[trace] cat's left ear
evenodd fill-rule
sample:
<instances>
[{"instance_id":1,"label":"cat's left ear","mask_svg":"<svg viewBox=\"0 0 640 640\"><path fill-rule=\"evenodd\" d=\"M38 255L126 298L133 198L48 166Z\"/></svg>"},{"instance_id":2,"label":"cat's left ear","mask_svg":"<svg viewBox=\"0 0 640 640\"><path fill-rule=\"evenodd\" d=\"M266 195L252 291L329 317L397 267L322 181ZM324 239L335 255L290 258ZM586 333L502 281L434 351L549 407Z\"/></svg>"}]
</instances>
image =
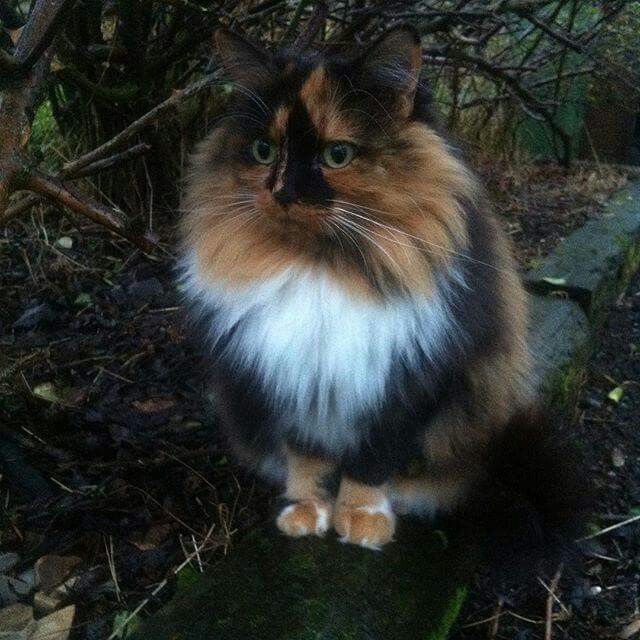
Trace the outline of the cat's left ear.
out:
<instances>
[{"instance_id":1,"label":"cat's left ear","mask_svg":"<svg viewBox=\"0 0 640 640\"><path fill-rule=\"evenodd\" d=\"M356 63L356 68L359 78L359 82L371 89L384 92L383 97L391 94L397 97L397 106L400 110L400 115L407 117L411 114L414 98L418 84L422 61L421 42L419 32L413 27L409 25L401 25L390 29L360 55Z\"/></svg>"},{"instance_id":2,"label":"cat's left ear","mask_svg":"<svg viewBox=\"0 0 640 640\"><path fill-rule=\"evenodd\" d=\"M256 86L267 82L274 72L271 55L266 51L243 36L224 28L218 28L214 34L214 41L218 55L227 73L238 83L242 85Z\"/></svg>"}]
</instances>

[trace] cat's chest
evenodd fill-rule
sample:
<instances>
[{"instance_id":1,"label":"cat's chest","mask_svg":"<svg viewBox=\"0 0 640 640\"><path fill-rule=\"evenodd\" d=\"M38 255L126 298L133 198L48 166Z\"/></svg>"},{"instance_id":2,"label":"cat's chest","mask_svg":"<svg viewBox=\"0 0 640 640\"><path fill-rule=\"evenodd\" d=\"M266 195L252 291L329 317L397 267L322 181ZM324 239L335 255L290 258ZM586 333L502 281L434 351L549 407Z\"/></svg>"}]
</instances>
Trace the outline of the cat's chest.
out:
<instances>
[{"instance_id":1,"label":"cat's chest","mask_svg":"<svg viewBox=\"0 0 640 640\"><path fill-rule=\"evenodd\" d=\"M400 298L385 302L364 299L343 288L326 274L292 270L239 291L201 284L193 298L215 310L209 332L213 342L224 344L225 359L246 370L256 377L272 403L281 410L284 420L306 425L310 432L329 424L337 430L354 422L364 412L380 405L395 369L436 357L451 327L450 311L439 295L428 299ZM191 288L195 287L196 279L191 279Z\"/></svg>"}]
</instances>

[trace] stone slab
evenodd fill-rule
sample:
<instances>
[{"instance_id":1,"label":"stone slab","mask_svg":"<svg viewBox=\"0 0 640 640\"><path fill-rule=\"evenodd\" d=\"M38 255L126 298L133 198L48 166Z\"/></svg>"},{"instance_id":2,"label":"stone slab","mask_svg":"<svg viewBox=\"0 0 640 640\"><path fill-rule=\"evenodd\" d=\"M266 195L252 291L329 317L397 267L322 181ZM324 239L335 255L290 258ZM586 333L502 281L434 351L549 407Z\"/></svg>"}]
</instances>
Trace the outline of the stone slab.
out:
<instances>
[{"instance_id":1,"label":"stone slab","mask_svg":"<svg viewBox=\"0 0 640 640\"><path fill-rule=\"evenodd\" d=\"M173 599L161 612L149 618L132 636L136 640L315 640L444 640L458 613L466 593L465 587L475 563L473 548L466 545L449 543L426 525L402 522L397 541L378 552L341 544L335 538L291 540L274 532L256 531L245 538L229 557L207 571Z\"/></svg>"},{"instance_id":2,"label":"stone slab","mask_svg":"<svg viewBox=\"0 0 640 640\"><path fill-rule=\"evenodd\" d=\"M525 279L532 289L538 292L547 292L555 290L566 291L590 310L595 302L604 303L599 297L600 292L615 283L629 253L637 249L640 242L640 182L634 182L627 188L617 193L606 206L602 216L586 222L584 226L570 234L542 263L539 267L530 271L525 275Z\"/></svg>"},{"instance_id":3,"label":"stone slab","mask_svg":"<svg viewBox=\"0 0 640 640\"><path fill-rule=\"evenodd\" d=\"M534 360L536 381L541 391L553 394L561 390L552 388L558 384L558 377L573 367L579 367L586 359L591 338L591 328L589 320L579 304L569 299L555 296L545 296L530 295L530 344Z\"/></svg>"}]
</instances>

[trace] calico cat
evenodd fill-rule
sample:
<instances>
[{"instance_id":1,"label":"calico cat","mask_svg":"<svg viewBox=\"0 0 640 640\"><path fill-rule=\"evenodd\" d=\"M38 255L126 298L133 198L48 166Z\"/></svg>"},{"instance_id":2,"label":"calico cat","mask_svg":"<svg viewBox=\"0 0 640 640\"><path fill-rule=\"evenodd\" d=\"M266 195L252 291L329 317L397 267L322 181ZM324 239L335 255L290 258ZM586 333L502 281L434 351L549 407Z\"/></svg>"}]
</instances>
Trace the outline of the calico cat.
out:
<instances>
[{"instance_id":1,"label":"calico cat","mask_svg":"<svg viewBox=\"0 0 640 640\"><path fill-rule=\"evenodd\" d=\"M419 80L422 59L419 35L409 26L391 28L364 52L269 53L226 29L216 32L217 51L235 86L233 102L193 158L183 205L181 266L187 305L204 332L221 422L238 457L260 475L282 486L288 503L277 517L277 527L288 536L323 535L332 527L343 541L377 549L393 539L397 514L448 511L460 504L486 473L488 447L534 400L531 359L527 343L527 306L506 238L490 211L477 178L434 127L428 91ZM329 479L337 480L337 494L327 489Z\"/></svg>"}]
</instances>

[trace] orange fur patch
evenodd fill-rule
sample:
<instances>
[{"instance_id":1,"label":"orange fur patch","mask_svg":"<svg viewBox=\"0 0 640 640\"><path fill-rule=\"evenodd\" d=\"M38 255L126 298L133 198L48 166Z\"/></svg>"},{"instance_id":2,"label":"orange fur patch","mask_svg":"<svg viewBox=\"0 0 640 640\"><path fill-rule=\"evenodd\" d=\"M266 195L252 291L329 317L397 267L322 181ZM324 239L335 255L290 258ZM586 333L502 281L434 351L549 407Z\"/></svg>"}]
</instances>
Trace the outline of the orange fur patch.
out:
<instances>
[{"instance_id":1,"label":"orange fur patch","mask_svg":"<svg viewBox=\"0 0 640 640\"><path fill-rule=\"evenodd\" d=\"M395 530L395 519L389 505L385 489L361 484L343 477L340 487L333 518L333 525L342 541L376 549L392 540Z\"/></svg>"},{"instance_id":2,"label":"orange fur patch","mask_svg":"<svg viewBox=\"0 0 640 640\"><path fill-rule=\"evenodd\" d=\"M324 267L353 292L362 296L379 295L375 282L387 282L389 287L428 293L433 290L435 273L447 265L456 252L463 252L467 244L465 217L459 203L460 196L474 200L476 188L473 179L461 163L449 152L443 139L425 124L407 121L395 134L403 145L380 148L366 156L357 157L343 169L323 169L325 180L336 193L333 211L301 204L283 208L274 199L266 184L271 167L227 162L214 164L217 150L241 144L225 133L224 126L216 130L195 157L184 204L188 213L183 223L184 244L195 250L202 274L214 280L240 285L271 276L288 267ZM300 90L299 97L305 104L322 140L357 140L357 129L342 110L335 82L321 65L312 71ZM278 107L268 128L270 136L277 141L283 136L290 113L289 107ZM326 251L326 245L333 243L333 250Z\"/></svg>"},{"instance_id":3,"label":"orange fur patch","mask_svg":"<svg viewBox=\"0 0 640 640\"><path fill-rule=\"evenodd\" d=\"M278 528L286 535L293 537L300 537L308 535L316 535L321 536L325 534L328 528L331 511L331 506L329 503L312 500L299 502L284 508L276 521Z\"/></svg>"}]
</instances>

